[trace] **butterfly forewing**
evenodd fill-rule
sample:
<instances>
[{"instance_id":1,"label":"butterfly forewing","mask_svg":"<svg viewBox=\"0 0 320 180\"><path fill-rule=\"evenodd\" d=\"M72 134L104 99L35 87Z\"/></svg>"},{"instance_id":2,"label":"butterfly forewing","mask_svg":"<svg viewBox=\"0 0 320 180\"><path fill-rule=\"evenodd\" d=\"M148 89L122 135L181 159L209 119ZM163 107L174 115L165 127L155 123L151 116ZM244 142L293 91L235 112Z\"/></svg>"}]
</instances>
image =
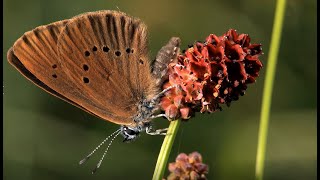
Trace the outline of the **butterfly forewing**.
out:
<instances>
[{"instance_id":1,"label":"butterfly forewing","mask_svg":"<svg viewBox=\"0 0 320 180\"><path fill-rule=\"evenodd\" d=\"M14 45L8 52L8 59L11 64L20 71L23 75L46 91L74 105L103 119L119 124L128 125L132 123L132 118L137 112L137 105L142 99L153 97L156 93L154 80L150 72L150 66L148 56L146 26L139 20L128 16L123 13L115 11L100 11L98 12L88 13L77 16L71 19L57 22L44 26L39 27L26 33L16 41Z\"/></svg>"},{"instance_id":2,"label":"butterfly forewing","mask_svg":"<svg viewBox=\"0 0 320 180\"><path fill-rule=\"evenodd\" d=\"M60 62L69 79L75 83L74 90L63 94L70 99L77 102L82 106L104 119L120 124L128 124L132 123L132 118L137 112L137 105L142 99L154 97L155 92L155 85L151 75L147 46L147 35L146 26L139 20L128 16L123 13L114 11L102 11L80 15L74 18L65 27L59 37L58 44L58 50ZM78 96L76 92L81 92L83 96Z\"/></svg>"}]
</instances>

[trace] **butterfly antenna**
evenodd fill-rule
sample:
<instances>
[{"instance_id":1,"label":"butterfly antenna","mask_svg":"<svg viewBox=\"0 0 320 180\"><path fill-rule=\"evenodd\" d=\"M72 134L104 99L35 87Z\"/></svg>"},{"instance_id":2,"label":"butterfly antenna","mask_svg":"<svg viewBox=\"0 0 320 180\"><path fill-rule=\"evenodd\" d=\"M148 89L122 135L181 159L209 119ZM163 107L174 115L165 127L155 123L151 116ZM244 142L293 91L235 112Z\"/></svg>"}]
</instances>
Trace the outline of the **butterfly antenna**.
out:
<instances>
[{"instance_id":1,"label":"butterfly antenna","mask_svg":"<svg viewBox=\"0 0 320 180\"><path fill-rule=\"evenodd\" d=\"M119 129L117 130L110 135L99 144L94 150L83 159L79 162L80 165L86 162L99 148L111 137L115 134L118 133L116 136L119 134L121 129Z\"/></svg>"},{"instance_id":2,"label":"butterfly antenna","mask_svg":"<svg viewBox=\"0 0 320 180\"><path fill-rule=\"evenodd\" d=\"M92 174L93 174L97 171L101 164L105 156L114 140L120 133L122 131L118 131L118 133L112 138L105 151L99 162L97 164L95 168L93 169Z\"/></svg>"}]
</instances>

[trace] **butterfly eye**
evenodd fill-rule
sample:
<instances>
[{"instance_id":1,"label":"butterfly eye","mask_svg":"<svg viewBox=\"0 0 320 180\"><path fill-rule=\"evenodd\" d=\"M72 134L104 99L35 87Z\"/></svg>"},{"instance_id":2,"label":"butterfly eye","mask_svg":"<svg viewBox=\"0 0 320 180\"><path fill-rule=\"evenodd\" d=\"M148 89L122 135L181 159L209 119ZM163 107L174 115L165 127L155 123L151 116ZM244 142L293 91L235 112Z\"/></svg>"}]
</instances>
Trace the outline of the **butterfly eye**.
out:
<instances>
[{"instance_id":1,"label":"butterfly eye","mask_svg":"<svg viewBox=\"0 0 320 180\"><path fill-rule=\"evenodd\" d=\"M139 134L139 132L129 128L125 128L127 129L124 129L127 134L128 135L133 136Z\"/></svg>"},{"instance_id":2,"label":"butterfly eye","mask_svg":"<svg viewBox=\"0 0 320 180\"><path fill-rule=\"evenodd\" d=\"M136 134L135 131L134 131L130 129L126 129L126 132L130 135L135 135Z\"/></svg>"}]
</instances>

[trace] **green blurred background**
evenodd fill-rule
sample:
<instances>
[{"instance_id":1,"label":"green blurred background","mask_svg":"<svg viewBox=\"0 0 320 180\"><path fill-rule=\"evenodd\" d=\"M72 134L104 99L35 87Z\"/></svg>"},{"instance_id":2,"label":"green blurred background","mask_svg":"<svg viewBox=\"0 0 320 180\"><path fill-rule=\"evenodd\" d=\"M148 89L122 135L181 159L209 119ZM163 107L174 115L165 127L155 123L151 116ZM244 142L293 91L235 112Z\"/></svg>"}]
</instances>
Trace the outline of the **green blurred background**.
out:
<instances>
[{"instance_id":1,"label":"green blurred background","mask_svg":"<svg viewBox=\"0 0 320 180\"><path fill-rule=\"evenodd\" d=\"M241 33L249 33L253 42L263 44L264 56L260 59L266 67L276 1L234 0L203 0L199 1L167 0L159 1L137 0L133 1L117 0L54 0L49 1L39 0L4 0L4 45L3 54L4 76L4 180L26 179L40 180L55 179L131 179L138 180L151 179L163 137L143 135L132 143L122 143L120 137L115 141L97 174L91 176L91 171L101 157L103 150L99 151L83 166L78 165L79 161L109 134L116 130L118 126L94 117L48 94L28 81L7 63L6 56L7 49L25 32L41 25L68 18L84 12L106 9L118 9L143 20L149 27L150 55L154 58L157 51L173 36L181 36L183 49L196 40L203 40L210 33L221 35L230 28L236 29ZM289 0L287 5L283 33L272 102L265 171L265 180L309 180L316 179L317 147L316 138L316 0ZM198 150L203 156L204 162L210 166L208 178L219 180L247 180L254 179L255 163L261 102L265 72L264 68L257 83L249 86L246 95L221 112L210 114L198 114L187 123L183 123L179 130L169 161L173 161L179 152L191 153ZM160 118L155 124L160 128L168 126L168 122Z\"/></svg>"}]
</instances>

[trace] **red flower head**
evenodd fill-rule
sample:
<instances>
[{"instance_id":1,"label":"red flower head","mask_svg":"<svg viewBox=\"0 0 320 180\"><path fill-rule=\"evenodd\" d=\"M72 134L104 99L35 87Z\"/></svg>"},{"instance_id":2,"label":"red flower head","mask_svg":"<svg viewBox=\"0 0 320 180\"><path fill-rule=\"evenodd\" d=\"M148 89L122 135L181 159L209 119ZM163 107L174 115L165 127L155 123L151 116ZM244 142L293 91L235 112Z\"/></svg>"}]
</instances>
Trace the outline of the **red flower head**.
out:
<instances>
[{"instance_id":1,"label":"red flower head","mask_svg":"<svg viewBox=\"0 0 320 180\"><path fill-rule=\"evenodd\" d=\"M164 84L163 89L173 85L177 86L166 93L161 100L161 106L168 117L173 119L180 117L183 119L188 119L192 112L198 111L203 112L214 112L221 109L221 103L230 106L231 101L238 100L239 96L244 95L247 88L247 84L254 83L259 74L262 64L258 58L262 53L261 44L251 44L249 35L245 34L238 34L235 30L231 29L222 36L219 37L213 34L209 35L204 43L196 42L193 46L188 48L184 53L179 55L177 62L169 64L168 69L169 80Z\"/></svg>"}]
</instances>

